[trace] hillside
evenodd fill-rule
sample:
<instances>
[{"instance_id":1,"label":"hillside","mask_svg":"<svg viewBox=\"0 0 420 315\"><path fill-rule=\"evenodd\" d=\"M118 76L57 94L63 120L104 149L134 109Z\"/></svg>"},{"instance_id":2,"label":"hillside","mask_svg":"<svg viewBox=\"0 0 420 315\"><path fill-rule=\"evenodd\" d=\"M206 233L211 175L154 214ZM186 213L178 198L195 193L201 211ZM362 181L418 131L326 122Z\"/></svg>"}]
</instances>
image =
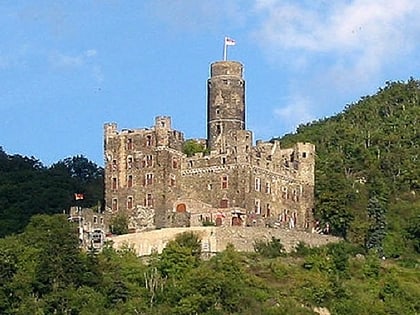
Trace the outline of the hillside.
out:
<instances>
[{"instance_id":1,"label":"hillside","mask_svg":"<svg viewBox=\"0 0 420 315\"><path fill-rule=\"evenodd\" d=\"M82 156L71 157L58 162L49 167L45 167L37 158L18 155L8 155L0 146L0 237L22 231L29 221L32 215L39 214L53 214L66 212L74 203L74 193L84 193L85 199L80 202L81 206L89 207L97 205L103 198L103 190L102 169Z\"/></svg>"},{"instance_id":2,"label":"hillside","mask_svg":"<svg viewBox=\"0 0 420 315\"><path fill-rule=\"evenodd\" d=\"M199 237L191 233L179 234L175 240L170 241L160 255L151 255L146 262L138 257L128 247L120 251L107 247L100 253L92 254L79 251L77 235L65 215L45 216L38 215L32 218L24 233L0 239L0 314L7 314L157 314L193 315L198 314L218 315L231 314L252 314L281 315L297 314L318 315L321 307L324 315L401 314L407 315L420 313L419 260L382 260L374 253L365 253L348 243L338 243L311 249L300 243L292 254L285 254L280 239L255 243L256 253L239 253L231 246L209 259L203 260L200 255L201 246Z\"/></svg>"},{"instance_id":3,"label":"hillside","mask_svg":"<svg viewBox=\"0 0 420 315\"><path fill-rule=\"evenodd\" d=\"M369 200L378 200L382 210L382 217L386 217L386 229L385 245L388 255L398 255L403 241L404 228L412 221L420 215L420 165L419 161L420 131L420 82L411 78L408 82L389 82L374 95L363 97L356 103L346 106L343 112L335 116L299 126L296 133L278 138L285 147L299 141L315 143L317 152L316 169L316 215L321 221L330 223L333 233L347 237L351 241L362 244L365 242L375 220L367 211Z\"/></svg>"}]
</instances>

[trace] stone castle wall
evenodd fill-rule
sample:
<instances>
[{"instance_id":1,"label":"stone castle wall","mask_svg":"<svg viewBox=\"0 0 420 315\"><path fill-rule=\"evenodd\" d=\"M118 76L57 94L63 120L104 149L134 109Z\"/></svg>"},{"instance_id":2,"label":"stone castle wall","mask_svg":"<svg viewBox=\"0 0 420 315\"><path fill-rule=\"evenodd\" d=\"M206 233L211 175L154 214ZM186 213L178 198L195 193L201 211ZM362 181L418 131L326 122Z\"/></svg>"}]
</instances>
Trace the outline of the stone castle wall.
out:
<instances>
[{"instance_id":1,"label":"stone castle wall","mask_svg":"<svg viewBox=\"0 0 420 315\"><path fill-rule=\"evenodd\" d=\"M338 242L342 239L332 236L285 229L279 229L247 227L191 227L189 228L170 228L139 233L115 236L110 239L113 243L114 248L119 249L126 247L132 248L138 256L148 256L154 251L161 253L169 241L174 239L179 234L186 232L192 232L198 235L201 240L203 253L215 253L223 251L228 244L233 244L236 250L246 252L253 252L255 240L271 240L272 237L278 238L285 247L286 252L292 251L299 242L303 242L311 247L315 247L324 245L334 242Z\"/></svg>"}]
</instances>

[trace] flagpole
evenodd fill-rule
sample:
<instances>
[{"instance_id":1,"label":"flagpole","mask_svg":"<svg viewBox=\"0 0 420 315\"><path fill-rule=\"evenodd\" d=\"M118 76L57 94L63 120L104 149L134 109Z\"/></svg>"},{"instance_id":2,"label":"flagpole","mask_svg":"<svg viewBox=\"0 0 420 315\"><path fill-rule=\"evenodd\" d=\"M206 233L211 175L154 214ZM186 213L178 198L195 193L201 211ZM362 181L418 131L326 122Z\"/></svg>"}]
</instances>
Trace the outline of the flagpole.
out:
<instances>
[{"instance_id":1,"label":"flagpole","mask_svg":"<svg viewBox=\"0 0 420 315\"><path fill-rule=\"evenodd\" d=\"M223 57L223 61L226 61L227 59L227 49L226 38L225 36L224 43Z\"/></svg>"}]
</instances>

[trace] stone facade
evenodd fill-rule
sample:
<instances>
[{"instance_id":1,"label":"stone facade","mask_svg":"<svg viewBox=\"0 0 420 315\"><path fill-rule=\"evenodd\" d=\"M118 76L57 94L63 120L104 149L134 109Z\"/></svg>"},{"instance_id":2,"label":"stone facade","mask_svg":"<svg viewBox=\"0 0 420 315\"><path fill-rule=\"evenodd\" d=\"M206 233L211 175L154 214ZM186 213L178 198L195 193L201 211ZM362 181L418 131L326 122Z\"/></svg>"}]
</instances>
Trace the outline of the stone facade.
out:
<instances>
[{"instance_id":1,"label":"stone facade","mask_svg":"<svg viewBox=\"0 0 420 315\"><path fill-rule=\"evenodd\" d=\"M170 228L137 233L114 236L108 239L112 242L114 248L119 249L126 247L133 249L138 256L148 256L154 252L161 253L166 246L168 242L176 238L176 236L185 232L191 232L197 235L201 239L202 253L211 255L225 250L228 244L234 245L235 249L242 252L253 252L255 242L263 240L270 241L273 237L279 239L287 252L292 252L298 243L302 242L310 247L316 247L343 240L335 236L285 229L278 229L259 227L235 227L201 227L179 228Z\"/></svg>"},{"instance_id":2,"label":"stone facade","mask_svg":"<svg viewBox=\"0 0 420 315\"><path fill-rule=\"evenodd\" d=\"M150 128L117 130L116 123L107 123L104 127L105 171L105 198L106 210L113 215L122 212L129 216L131 229L141 231L159 228L200 226L210 224L225 226L237 225L242 226L268 226L302 230L312 227L314 200L314 181L315 147L309 143L299 143L291 148L282 148L278 141L268 142L258 141L254 145L252 132L245 129L245 84L242 64L234 61L219 61L212 64L208 81L207 120L207 139L197 140L206 145L206 153L199 153L189 157L182 152L185 141L183 133L171 128L171 118L164 116L156 117L154 126Z\"/></svg>"}]
</instances>

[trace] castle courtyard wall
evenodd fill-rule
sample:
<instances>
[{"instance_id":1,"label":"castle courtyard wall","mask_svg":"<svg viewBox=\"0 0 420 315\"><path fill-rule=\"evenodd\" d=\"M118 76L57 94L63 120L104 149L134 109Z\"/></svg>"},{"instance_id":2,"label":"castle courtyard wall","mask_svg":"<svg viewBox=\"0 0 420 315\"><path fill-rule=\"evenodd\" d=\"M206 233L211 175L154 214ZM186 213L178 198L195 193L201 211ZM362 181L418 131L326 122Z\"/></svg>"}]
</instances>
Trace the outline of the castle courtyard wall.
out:
<instances>
[{"instance_id":1,"label":"castle courtyard wall","mask_svg":"<svg viewBox=\"0 0 420 315\"><path fill-rule=\"evenodd\" d=\"M284 246L287 252L291 252L300 241L311 247L316 247L341 241L342 239L335 236L304 232L295 230L254 227L189 227L187 228L168 228L138 233L110 237L114 248L119 249L126 247L131 248L139 256L148 256L154 252L161 253L169 241L173 240L176 236L185 232L192 232L198 235L201 240L203 253L213 254L225 250L228 244L234 245L235 249L242 252L253 252L255 240L271 240L272 237L278 238Z\"/></svg>"}]
</instances>

